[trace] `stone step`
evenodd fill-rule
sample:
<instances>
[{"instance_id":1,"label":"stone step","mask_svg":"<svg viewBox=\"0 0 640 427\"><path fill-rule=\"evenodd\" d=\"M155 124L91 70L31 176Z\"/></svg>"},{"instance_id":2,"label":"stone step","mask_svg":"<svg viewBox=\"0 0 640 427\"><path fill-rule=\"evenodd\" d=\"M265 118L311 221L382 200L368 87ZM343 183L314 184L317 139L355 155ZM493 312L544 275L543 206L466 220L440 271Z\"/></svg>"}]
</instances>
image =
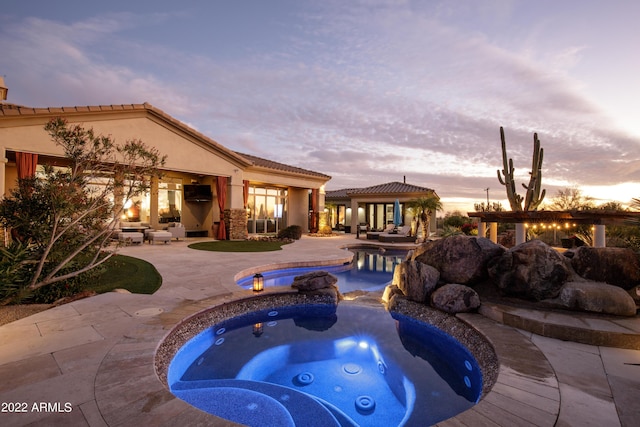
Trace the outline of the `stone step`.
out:
<instances>
[{"instance_id":1,"label":"stone step","mask_svg":"<svg viewBox=\"0 0 640 427\"><path fill-rule=\"evenodd\" d=\"M551 310L540 310L484 301L479 309L479 313L491 319L506 325L547 337L591 345L640 350L640 316L624 317L577 312L563 312Z\"/></svg>"}]
</instances>

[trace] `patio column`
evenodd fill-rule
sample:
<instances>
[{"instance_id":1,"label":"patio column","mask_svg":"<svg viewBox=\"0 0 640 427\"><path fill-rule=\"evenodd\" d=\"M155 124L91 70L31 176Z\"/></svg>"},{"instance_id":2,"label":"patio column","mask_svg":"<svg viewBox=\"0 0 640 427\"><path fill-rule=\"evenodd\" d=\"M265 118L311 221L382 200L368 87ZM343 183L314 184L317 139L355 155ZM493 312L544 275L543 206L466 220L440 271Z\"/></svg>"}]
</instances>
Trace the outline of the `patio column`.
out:
<instances>
[{"instance_id":1,"label":"patio column","mask_svg":"<svg viewBox=\"0 0 640 427\"><path fill-rule=\"evenodd\" d=\"M515 226L515 244L518 245L525 242L526 240L526 228L524 223L516 223Z\"/></svg>"},{"instance_id":2,"label":"patio column","mask_svg":"<svg viewBox=\"0 0 640 427\"><path fill-rule=\"evenodd\" d=\"M478 237L486 237L486 231L487 231L486 227L486 223L480 220L478 223Z\"/></svg>"},{"instance_id":3,"label":"patio column","mask_svg":"<svg viewBox=\"0 0 640 427\"><path fill-rule=\"evenodd\" d=\"M309 224L308 220L309 208L309 201L308 188L289 187L288 192L288 200L289 204L287 212L287 225L299 225L304 230L308 229Z\"/></svg>"},{"instance_id":4,"label":"patio column","mask_svg":"<svg viewBox=\"0 0 640 427\"><path fill-rule=\"evenodd\" d=\"M227 201L229 221L230 226L228 239L233 240L244 240L248 238L248 232L247 227L248 223L245 199L245 189L248 196L248 181L246 187L240 170L234 170L234 174L228 187Z\"/></svg>"},{"instance_id":5,"label":"patio column","mask_svg":"<svg viewBox=\"0 0 640 427\"><path fill-rule=\"evenodd\" d=\"M489 237L492 242L497 243L497 235L498 225L496 222L493 222L489 223Z\"/></svg>"},{"instance_id":6,"label":"patio column","mask_svg":"<svg viewBox=\"0 0 640 427\"><path fill-rule=\"evenodd\" d=\"M350 207L351 209L351 213L350 230L351 234L355 234L357 233L358 221L358 208L359 204L357 200L351 199L351 203Z\"/></svg>"},{"instance_id":7,"label":"patio column","mask_svg":"<svg viewBox=\"0 0 640 427\"><path fill-rule=\"evenodd\" d=\"M605 225L599 224L598 225L594 225L594 234L593 239L594 243L594 247L606 247L606 238Z\"/></svg>"},{"instance_id":8,"label":"patio column","mask_svg":"<svg viewBox=\"0 0 640 427\"><path fill-rule=\"evenodd\" d=\"M150 185L150 200L149 198L150 205L149 209L150 217L150 227L153 229L161 229L159 221L159 202L158 198L159 192L159 179L155 176L151 178ZM180 221L183 221L182 217Z\"/></svg>"}]
</instances>

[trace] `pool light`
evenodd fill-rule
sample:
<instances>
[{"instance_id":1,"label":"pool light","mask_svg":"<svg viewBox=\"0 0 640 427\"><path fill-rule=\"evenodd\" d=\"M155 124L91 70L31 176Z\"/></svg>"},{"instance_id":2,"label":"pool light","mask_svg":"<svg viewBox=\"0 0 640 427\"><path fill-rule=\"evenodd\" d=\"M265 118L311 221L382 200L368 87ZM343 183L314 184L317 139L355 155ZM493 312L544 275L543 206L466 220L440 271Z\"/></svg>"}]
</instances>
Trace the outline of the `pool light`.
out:
<instances>
[{"instance_id":1,"label":"pool light","mask_svg":"<svg viewBox=\"0 0 640 427\"><path fill-rule=\"evenodd\" d=\"M264 290L264 278L262 274L258 273L256 273L253 277L253 291L256 292L260 292Z\"/></svg>"}]
</instances>

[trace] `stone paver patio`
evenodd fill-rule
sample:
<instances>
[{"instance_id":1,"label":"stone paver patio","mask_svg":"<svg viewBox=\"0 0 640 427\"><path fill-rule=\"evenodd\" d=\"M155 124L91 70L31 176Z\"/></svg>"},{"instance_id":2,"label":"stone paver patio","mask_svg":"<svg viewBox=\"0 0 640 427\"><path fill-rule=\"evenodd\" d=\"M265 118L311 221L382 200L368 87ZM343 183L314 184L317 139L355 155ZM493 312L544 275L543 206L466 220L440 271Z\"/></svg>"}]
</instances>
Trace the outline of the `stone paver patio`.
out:
<instances>
[{"instance_id":1,"label":"stone paver patio","mask_svg":"<svg viewBox=\"0 0 640 427\"><path fill-rule=\"evenodd\" d=\"M327 238L305 237L277 252L249 253L223 253L190 250L186 246L199 238L163 245L138 245L124 248L121 253L142 258L154 264L163 278L163 286L153 295L108 293L57 307L0 327L0 426L42 425L53 426L118 426L231 425L226 421L203 413L172 396L157 377L154 368L154 355L158 344L170 329L187 316L210 306L251 294L238 288L233 280L237 273L275 263L342 262L351 257L341 246L367 243L348 236ZM477 313L459 316L484 333L494 345L501 364L498 381L490 393L475 407L439 425L446 426L590 426L635 426L640 418L640 350L588 345L538 335L497 322ZM581 323L601 332L602 324L635 337L640 334L640 321L637 317L619 322L598 317ZM559 322L554 317L544 316L539 322Z\"/></svg>"}]
</instances>

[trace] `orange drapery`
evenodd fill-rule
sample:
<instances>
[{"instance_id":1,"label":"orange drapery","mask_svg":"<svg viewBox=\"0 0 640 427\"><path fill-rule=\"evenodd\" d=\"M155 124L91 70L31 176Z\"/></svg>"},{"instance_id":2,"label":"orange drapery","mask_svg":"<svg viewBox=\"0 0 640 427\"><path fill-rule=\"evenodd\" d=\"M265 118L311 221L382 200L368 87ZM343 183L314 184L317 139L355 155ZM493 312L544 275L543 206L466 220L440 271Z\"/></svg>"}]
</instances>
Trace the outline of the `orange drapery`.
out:
<instances>
[{"instance_id":1,"label":"orange drapery","mask_svg":"<svg viewBox=\"0 0 640 427\"><path fill-rule=\"evenodd\" d=\"M29 153L16 152L16 161L18 176L21 179L34 177L37 165L38 155Z\"/></svg>"},{"instance_id":2,"label":"orange drapery","mask_svg":"<svg viewBox=\"0 0 640 427\"><path fill-rule=\"evenodd\" d=\"M247 180L243 180L243 194L244 208L246 209L248 205L249 189L249 181Z\"/></svg>"},{"instance_id":3,"label":"orange drapery","mask_svg":"<svg viewBox=\"0 0 640 427\"><path fill-rule=\"evenodd\" d=\"M312 215L311 219L310 230L312 233L316 233L318 230L317 220L318 220L317 216L318 204L318 189L312 189L311 194L311 205Z\"/></svg>"},{"instance_id":4,"label":"orange drapery","mask_svg":"<svg viewBox=\"0 0 640 427\"><path fill-rule=\"evenodd\" d=\"M226 240L226 229L224 219L224 211L226 203L227 191L227 177L222 177L218 176L216 179L216 190L218 202L220 213L220 227L219 225L216 238L219 240Z\"/></svg>"}]
</instances>

